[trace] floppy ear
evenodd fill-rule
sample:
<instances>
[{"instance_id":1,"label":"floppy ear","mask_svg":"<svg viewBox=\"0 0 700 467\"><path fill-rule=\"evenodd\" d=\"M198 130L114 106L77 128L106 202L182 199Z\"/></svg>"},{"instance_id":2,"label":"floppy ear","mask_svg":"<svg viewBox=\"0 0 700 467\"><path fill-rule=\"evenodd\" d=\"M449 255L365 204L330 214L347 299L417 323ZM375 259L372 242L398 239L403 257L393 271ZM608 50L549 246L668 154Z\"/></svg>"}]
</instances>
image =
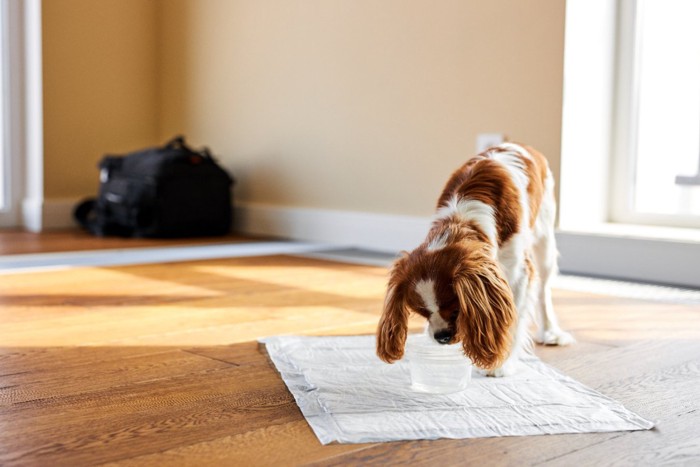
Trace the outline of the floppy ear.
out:
<instances>
[{"instance_id":1,"label":"floppy ear","mask_svg":"<svg viewBox=\"0 0 700 467\"><path fill-rule=\"evenodd\" d=\"M385 300L383 312L378 325L376 337L377 346L376 351L379 358L387 363L391 363L402 358L407 335L407 324L410 313L405 297L406 279L398 263L392 271Z\"/></svg>"},{"instance_id":2,"label":"floppy ear","mask_svg":"<svg viewBox=\"0 0 700 467\"><path fill-rule=\"evenodd\" d=\"M457 272L454 285L460 305L460 309L456 323L457 337L461 340L465 354L479 367L489 369L498 367L509 355L512 338L510 329L515 320L516 312L511 290L497 265L490 259L483 258L478 261L477 267Z\"/></svg>"}]
</instances>

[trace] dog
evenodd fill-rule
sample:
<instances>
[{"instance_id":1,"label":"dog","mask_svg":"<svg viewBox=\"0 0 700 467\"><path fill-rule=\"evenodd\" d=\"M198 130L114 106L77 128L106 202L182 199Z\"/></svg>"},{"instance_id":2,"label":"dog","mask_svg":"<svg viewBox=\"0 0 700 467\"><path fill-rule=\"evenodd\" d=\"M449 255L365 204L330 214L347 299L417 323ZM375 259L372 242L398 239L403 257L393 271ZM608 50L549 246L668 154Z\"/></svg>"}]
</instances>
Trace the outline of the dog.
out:
<instances>
[{"instance_id":1,"label":"dog","mask_svg":"<svg viewBox=\"0 0 700 467\"><path fill-rule=\"evenodd\" d=\"M528 330L533 314L539 327L534 340L545 345L567 345L574 342L573 337L560 328L552 305L551 282L557 271L557 253L554 232L556 210L553 176L543 155L528 145L506 143L493 147L470 159L450 176L438 200L436 214L425 241L410 253L404 252L391 269L382 313L377 330L377 356L388 364L402 358L407 335L408 319L412 311L427 319L429 335L440 344L461 343L465 355L489 376L507 376L517 371L519 357L532 350Z\"/></svg>"}]
</instances>

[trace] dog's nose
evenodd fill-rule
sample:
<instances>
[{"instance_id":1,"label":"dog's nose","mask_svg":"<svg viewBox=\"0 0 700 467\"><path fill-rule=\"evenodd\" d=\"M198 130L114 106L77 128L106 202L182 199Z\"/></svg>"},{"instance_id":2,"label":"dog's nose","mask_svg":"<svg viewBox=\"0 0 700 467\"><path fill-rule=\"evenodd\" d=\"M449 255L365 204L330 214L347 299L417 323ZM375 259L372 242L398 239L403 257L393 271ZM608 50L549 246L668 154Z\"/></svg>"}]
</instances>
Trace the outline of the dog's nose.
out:
<instances>
[{"instance_id":1,"label":"dog's nose","mask_svg":"<svg viewBox=\"0 0 700 467\"><path fill-rule=\"evenodd\" d=\"M448 330L443 330L445 331L439 331L434 334L434 338L438 343L443 344L447 344L451 341L452 337L452 333Z\"/></svg>"}]
</instances>

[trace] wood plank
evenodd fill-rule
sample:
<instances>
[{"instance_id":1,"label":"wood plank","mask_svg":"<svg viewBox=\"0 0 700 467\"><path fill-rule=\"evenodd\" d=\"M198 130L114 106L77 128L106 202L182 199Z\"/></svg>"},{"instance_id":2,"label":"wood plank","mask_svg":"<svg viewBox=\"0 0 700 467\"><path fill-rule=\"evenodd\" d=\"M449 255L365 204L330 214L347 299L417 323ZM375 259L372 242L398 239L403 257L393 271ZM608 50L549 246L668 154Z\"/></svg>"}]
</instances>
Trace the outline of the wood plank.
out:
<instances>
[{"instance_id":1,"label":"wood plank","mask_svg":"<svg viewBox=\"0 0 700 467\"><path fill-rule=\"evenodd\" d=\"M207 358L178 350L166 350L148 354L115 359L110 348L82 350L90 354L91 362L80 365L54 365L50 370L22 372L0 377L0 407L41 400L59 398L65 396L113 389L120 386L126 386L143 382L208 372L215 369L226 368L235 364ZM95 366L100 368L99 376L95 375Z\"/></svg>"},{"instance_id":2,"label":"wood plank","mask_svg":"<svg viewBox=\"0 0 700 467\"><path fill-rule=\"evenodd\" d=\"M662 428L632 434L626 434L600 442L584 450L573 451L564 455L552 458L541 465L551 466L591 465L602 466L627 465L647 465L651 466L666 465L700 465L700 438L697 433L697 429L700 424L700 413L695 409L676 415L673 419L673 423L665 423Z\"/></svg>"},{"instance_id":3,"label":"wood plank","mask_svg":"<svg viewBox=\"0 0 700 467\"><path fill-rule=\"evenodd\" d=\"M292 398L272 369L266 365L254 365L243 368L228 365L199 374L179 376L89 392L13 405L0 410L4 428L0 435L0 461L3 465L31 461L38 464L54 463L77 464L106 462L169 449L182 445L197 443L217 437L238 434L268 426L304 420Z\"/></svg>"},{"instance_id":4,"label":"wood plank","mask_svg":"<svg viewBox=\"0 0 700 467\"><path fill-rule=\"evenodd\" d=\"M80 320L74 321L58 320L44 321L53 325L39 331L29 326L13 326L13 332L6 335L7 345L18 346L23 344L38 345L43 341L48 345L57 346L79 345L88 346L106 345L110 346L127 345L132 346L161 345L168 342L175 342L185 347L209 344L226 344L234 342L243 342L271 335L284 334L301 334L330 332L334 329L344 329L346 325L337 322L344 320L355 325L363 324L370 333L376 326L376 318L365 314L334 307L287 307L283 309L273 308L252 308L237 310L213 310L205 313L196 308L180 312L163 308L155 312L146 308L133 309L132 317L119 321Z\"/></svg>"},{"instance_id":5,"label":"wood plank","mask_svg":"<svg viewBox=\"0 0 700 467\"><path fill-rule=\"evenodd\" d=\"M700 392L700 342L690 342L686 345L674 343L673 348L680 347L688 352L668 365L658 365L663 369L625 377L614 381L605 381L598 389L614 398L628 401L624 404L630 409L644 414L655 421L656 427L650 431L624 433L596 444L585 450L576 450L548 459L545 465L576 465L584 462L593 465L619 465L623 463L631 465L697 465L700 460L700 439L697 435L697 428L700 424L700 412L696 398ZM658 351L651 350L648 355L658 356Z\"/></svg>"},{"instance_id":6,"label":"wood plank","mask_svg":"<svg viewBox=\"0 0 700 467\"><path fill-rule=\"evenodd\" d=\"M379 268L343 265L332 267L326 262L283 257L269 257L164 265L150 265L113 268L88 268L49 273L9 276L0 286L0 292L5 292L4 305L0 310L0 340L7 345L47 345L51 346L117 344L142 345L164 343L162 335L170 335L184 345L243 341L273 333L300 332L328 327L327 323L375 322L383 299L384 271ZM215 342L207 340L214 329L222 324L233 329L219 329L220 339ZM76 283L81 284L79 293L65 294ZM50 292L36 297L36 287ZM120 292L104 294L105 290ZM275 267L275 275L268 274Z\"/></svg>"},{"instance_id":7,"label":"wood plank","mask_svg":"<svg viewBox=\"0 0 700 467\"><path fill-rule=\"evenodd\" d=\"M17 373L32 373L56 368L56 363L61 361L61 366L68 366L90 364L94 364L96 360L92 347L82 347L74 346L72 347L0 347L0 377ZM170 350L157 347L112 347L109 352L101 352L100 358L102 362L117 359L122 359L165 352Z\"/></svg>"},{"instance_id":8,"label":"wood plank","mask_svg":"<svg viewBox=\"0 0 700 467\"><path fill-rule=\"evenodd\" d=\"M351 451L356 451L372 445L346 445L336 444L324 446L320 444L306 421L296 421L249 431L242 434L224 437L218 439L176 448L153 454L118 461L107 465L118 466L133 466L174 465L195 467L205 465L273 466L284 465L303 465L324 458L333 457Z\"/></svg>"},{"instance_id":9,"label":"wood plank","mask_svg":"<svg viewBox=\"0 0 700 467\"><path fill-rule=\"evenodd\" d=\"M73 229L64 229L39 233L29 232L17 229L0 229L0 255L24 254L111 249L178 246L185 245L198 245L228 243L235 243L262 240L258 238L231 234L226 236L176 239L156 239L109 237L97 237L77 228Z\"/></svg>"}]
</instances>

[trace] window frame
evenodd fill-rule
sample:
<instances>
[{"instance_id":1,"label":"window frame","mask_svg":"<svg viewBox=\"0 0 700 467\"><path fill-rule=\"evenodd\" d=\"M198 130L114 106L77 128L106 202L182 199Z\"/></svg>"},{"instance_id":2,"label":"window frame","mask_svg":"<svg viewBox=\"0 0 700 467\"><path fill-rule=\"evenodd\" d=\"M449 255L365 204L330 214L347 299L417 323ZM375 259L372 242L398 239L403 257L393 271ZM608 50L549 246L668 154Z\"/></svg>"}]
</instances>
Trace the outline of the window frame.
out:
<instances>
[{"instance_id":1,"label":"window frame","mask_svg":"<svg viewBox=\"0 0 700 467\"><path fill-rule=\"evenodd\" d=\"M0 227L14 227L18 225L20 208L19 203L22 191L21 157L17 157L17 121L20 117L17 113L19 109L17 100L18 70L18 50L21 45L18 41L20 37L18 25L21 14L19 10L22 6L10 0L1 0L0 5L0 31L1 37L0 59L2 63L0 67L0 83L2 96L0 96L0 126L0 152L0 164L2 164L2 184L1 188L4 203L0 205Z\"/></svg>"},{"instance_id":2,"label":"window frame","mask_svg":"<svg viewBox=\"0 0 700 467\"><path fill-rule=\"evenodd\" d=\"M42 230L44 221L43 176L43 90L42 67L42 22L41 18L42 0L0 0L4 21L2 48L3 69L5 73L4 106L4 144L2 149L7 156L0 162L8 164L8 193L11 201L8 209L0 214L0 227L22 227L30 231L38 232Z\"/></svg>"},{"instance_id":3,"label":"window frame","mask_svg":"<svg viewBox=\"0 0 700 467\"><path fill-rule=\"evenodd\" d=\"M610 223L644 225L664 227L700 228L700 216L637 212L634 207L636 160L636 137L638 129L638 96L640 88L639 77L639 53L642 42L639 24L643 3L638 0L618 0L616 32L616 62L614 67L613 102L613 120L612 124L609 185L610 203L607 219Z\"/></svg>"}]
</instances>

